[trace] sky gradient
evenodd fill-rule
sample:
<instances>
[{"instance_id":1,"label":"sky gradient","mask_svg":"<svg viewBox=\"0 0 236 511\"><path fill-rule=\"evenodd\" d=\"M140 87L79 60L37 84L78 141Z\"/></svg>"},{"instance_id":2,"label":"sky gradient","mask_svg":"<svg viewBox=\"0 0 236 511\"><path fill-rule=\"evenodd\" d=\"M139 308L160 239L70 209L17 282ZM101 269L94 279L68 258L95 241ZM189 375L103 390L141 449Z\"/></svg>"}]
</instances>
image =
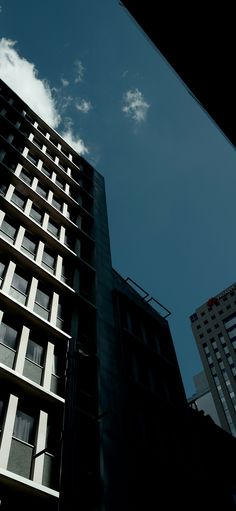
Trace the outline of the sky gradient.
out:
<instances>
[{"instance_id":1,"label":"sky gradient","mask_svg":"<svg viewBox=\"0 0 236 511\"><path fill-rule=\"evenodd\" d=\"M201 363L191 330L189 317L199 305L235 281L235 207L236 165L235 150L202 108L191 96L184 85L117 0L43 0L37 3L30 0L0 0L0 76L52 126L74 146L105 178L113 267L125 277L129 276L172 312L169 322L185 388L189 397L194 391L192 376L201 370Z\"/></svg>"}]
</instances>

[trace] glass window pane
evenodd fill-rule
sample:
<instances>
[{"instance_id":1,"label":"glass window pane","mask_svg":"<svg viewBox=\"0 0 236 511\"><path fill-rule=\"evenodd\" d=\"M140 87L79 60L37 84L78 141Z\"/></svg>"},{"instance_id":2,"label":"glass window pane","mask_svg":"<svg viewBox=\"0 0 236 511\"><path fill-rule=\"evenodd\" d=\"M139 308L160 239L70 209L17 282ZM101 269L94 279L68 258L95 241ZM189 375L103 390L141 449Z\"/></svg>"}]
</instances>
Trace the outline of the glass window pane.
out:
<instances>
[{"instance_id":1,"label":"glass window pane","mask_svg":"<svg viewBox=\"0 0 236 511\"><path fill-rule=\"evenodd\" d=\"M52 268L56 267L55 266L55 256L54 254L49 252L48 250L44 250L42 261L48 266Z\"/></svg>"},{"instance_id":2,"label":"glass window pane","mask_svg":"<svg viewBox=\"0 0 236 511\"><path fill-rule=\"evenodd\" d=\"M49 177L51 177L51 172L47 167L46 168L44 164L41 169L44 174Z\"/></svg>"},{"instance_id":3,"label":"glass window pane","mask_svg":"<svg viewBox=\"0 0 236 511\"><path fill-rule=\"evenodd\" d=\"M43 351L44 351L42 346L34 341L33 341L30 339L29 339L27 348L26 357L31 360L35 363L41 366L43 365Z\"/></svg>"},{"instance_id":4,"label":"glass window pane","mask_svg":"<svg viewBox=\"0 0 236 511\"><path fill-rule=\"evenodd\" d=\"M28 285L28 280L27 280L23 277L16 273L15 272L13 278L12 282L12 286L22 293L25 294L26 294Z\"/></svg>"},{"instance_id":5,"label":"glass window pane","mask_svg":"<svg viewBox=\"0 0 236 511\"><path fill-rule=\"evenodd\" d=\"M57 237L59 233L59 228L56 223L55 223L51 220L49 220L48 223L48 231L53 234L53 235Z\"/></svg>"},{"instance_id":6,"label":"glass window pane","mask_svg":"<svg viewBox=\"0 0 236 511\"><path fill-rule=\"evenodd\" d=\"M62 210L62 202L54 197L53 197L52 201L52 205L57 209L60 211Z\"/></svg>"},{"instance_id":7,"label":"glass window pane","mask_svg":"<svg viewBox=\"0 0 236 511\"><path fill-rule=\"evenodd\" d=\"M32 206L31 208L30 215L35 221L41 224L42 222L43 214L36 206Z\"/></svg>"},{"instance_id":8,"label":"glass window pane","mask_svg":"<svg viewBox=\"0 0 236 511\"><path fill-rule=\"evenodd\" d=\"M2 280L4 275L5 267L6 266L5 263L4 263L0 261L0 283L1 281Z\"/></svg>"},{"instance_id":9,"label":"glass window pane","mask_svg":"<svg viewBox=\"0 0 236 511\"><path fill-rule=\"evenodd\" d=\"M12 327L3 321L2 320L0 327L0 338L1 342L2 342L13 349L16 349L17 336L18 334L17 330Z\"/></svg>"},{"instance_id":10,"label":"glass window pane","mask_svg":"<svg viewBox=\"0 0 236 511\"><path fill-rule=\"evenodd\" d=\"M27 443L33 444L34 440L34 417L31 416L25 413L18 409L16 415L13 433L13 436Z\"/></svg>"},{"instance_id":11,"label":"glass window pane","mask_svg":"<svg viewBox=\"0 0 236 511\"><path fill-rule=\"evenodd\" d=\"M27 172L23 169L22 169L20 174L20 178L26 183L30 185L32 180L32 178L28 172Z\"/></svg>"},{"instance_id":12,"label":"glass window pane","mask_svg":"<svg viewBox=\"0 0 236 511\"><path fill-rule=\"evenodd\" d=\"M49 310L50 302L50 298L49 294L48 294L43 291L38 287L36 294L36 303L37 303L46 309Z\"/></svg>"},{"instance_id":13,"label":"glass window pane","mask_svg":"<svg viewBox=\"0 0 236 511\"><path fill-rule=\"evenodd\" d=\"M1 227L1 231L7 235L7 236L13 240L15 239L17 230L15 223L10 219L7 217L5 217L2 223Z\"/></svg>"},{"instance_id":14,"label":"glass window pane","mask_svg":"<svg viewBox=\"0 0 236 511\"><path fill-rule=\"evenodd\" d=\"M28 233L27 232L24 236L22 244L22 248L34 255L36 254L36 250L37 244L36 240Z\"/></svg>"},{"instance_id":15,"label":"glass window pane","mask_svg":"<svg viewBox=\"0 0 236 511\"><path fill-rule=\"evenodd\" d=\"M47 192L48 194L46 187L45 189L42 185L38 184L36 189L37 193L43 197L44 198L48 197L47 196Z\"/></svg>"},{"instance_id":16,"label":"glass window pane","mask_svg":"<svg viewBox=\"0 0 236 511\"><path fill-rule=\"evenodd\" d=\"M22 209L23 209L25 205L26 199L23 195L16 191L15 190L12 196L12 202Z\"/></svg>"}]
</instances>

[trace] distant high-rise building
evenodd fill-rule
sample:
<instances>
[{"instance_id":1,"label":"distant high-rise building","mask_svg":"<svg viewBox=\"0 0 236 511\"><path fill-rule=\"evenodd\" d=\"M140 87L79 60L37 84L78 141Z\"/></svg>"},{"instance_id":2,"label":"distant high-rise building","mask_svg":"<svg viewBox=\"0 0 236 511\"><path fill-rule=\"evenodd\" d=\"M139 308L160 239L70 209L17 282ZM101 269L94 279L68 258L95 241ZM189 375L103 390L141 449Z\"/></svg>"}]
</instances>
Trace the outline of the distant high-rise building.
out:
<instances>
[{"instance_id":1,"label":"distant high-rise building","mask_svg":"<svg viewBox=\"0 0 236 511\"><path fill-rule=\"evenodd\" d=\"M86 511L138 511L154 508L166 509L173 506L188 510L192 497L199 510L204 497L205 506L221 507L225 511L231 510L235 482L230 460L236 457L235 439L206 418L188 407L167 319L168 311L130 279L125 280L112 268L104 183L103 177L82 158L1 80L0 88L0 379L0 511L26 510L63 511L76 508ZM225 468L216 475L214 469L218 460ZM155 310L155 306L161 307L165 317Z\"/></svg>"},{"instance_id":2,"label":"distant high-rise building","mask_svg":"<svg viewBox=\"0 0 236 511\"><path fill-rule=\"evenodd\" d=\"M222 426L221 425L217 412L213 399L209 386L205 373L202 371L193 377L195 385L196 391L189 399L188 397L188 402L191 407L203 412L211 417L218 426Z\"/></svg>"},{"instance_id":3,"label":"distant high-rise building","mask_svg":"<svg viewBox=\"0 0 236 511\"><path fill-rule=\"evenodd\" d=\"M236 284L234 284L210 299L196 310L190 317L192 329L201 358L211 393L213 397L218 416L221 424L224 429L236 436Z\"/></svg>"}]
</instances>

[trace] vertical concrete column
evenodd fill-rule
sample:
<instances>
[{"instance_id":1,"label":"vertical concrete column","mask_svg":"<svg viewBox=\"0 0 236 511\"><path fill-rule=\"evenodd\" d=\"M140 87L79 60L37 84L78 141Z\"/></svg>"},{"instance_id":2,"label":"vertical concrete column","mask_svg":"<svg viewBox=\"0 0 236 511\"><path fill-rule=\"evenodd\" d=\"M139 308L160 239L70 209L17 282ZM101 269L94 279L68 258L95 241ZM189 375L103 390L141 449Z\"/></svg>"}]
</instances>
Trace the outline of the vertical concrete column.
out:
<instances>
[{"instance_id":1,"label":"vertical concrete column","mask_svg":"<svg viewBox=\"0 0 236 511\"><path fill-rule=\"evenodd\" d=\"M46 358L44 371L43 378L43 387L49 391L50 391L51 385L51 380L53 363L54 345L50 342L48 342L47 347Z\"/></svg>"},{"instance_id":2,"label":"vertical concrete column","mask_svg":"<svg viewBox=\"0 0 236 511\"><path fill-rule=\"evenodd\" d=\"M27 138L32 142L34 137L33 133L30 133L29 137Z\"/></svg>"},{"instance_id":3,"label":"vertical concrete column","mask_svg":"<svg viewBox=\"0 0 236 511\"><path fill-rule=\"evenodd\" d=\"M23 373L25 359L28 342L30 330L25 326L23 326L21 335L18 349L16 354L16 358L15 371L21 374Z\"/></svg>"},{"instance_id":4,"label":"vertical concrete column","mask_svg":"<svg viewBox=\"0 0 236 511\"><path fill-rule=\"evenodd\" d=\"M53 296L52 300L50 316L49 321L55 325L56 325L57 321L57 314L58 310L59 296L57 293L53 292Z\"/></svg>"},{"instance_id":5,"label":"vertical concrete column","mask_svg":"<svg viewBox=\"0 0 236 511\"><path fill-rule=\"evenodd\" d=\"M12 261L11 260L8 266L2 286L2 291L5 293L9 294L10 288L16 266L16 264Z\"/></svg>"},{"instance_id":6,"label":"vertical concrete column","mask_svg":"<svg viewBox=\"0 0 236 511\"><path fill-rule=\"evenodd\" d=\"M22 154L26 159L29 151L28 147L25 147Z\"/></svg>"},{"instance_id":7,"label":"vertical concrete column","mask_svg":"<svg viewBox=\"0 0 236 511\"><path fill-rule=\"evenodd\" d=\"M49 214L45 212L43 219L42 226L43 229L46 230L47 230L49 218Z\"/></svg>"},{"instance_id":8,"label":"vertical concrete column","mask_svg":"<svg viewBox=\"0 0 236 511\"><path fill-rule=\"evenodd\" d=\"M24 212L27 216L29 216L32 205L32 200L30 199L28 199L26 203L25 209Z\"/></svg>"},{"instance_id":9,"label":"vertical concrete column","mask_svg":"<svg viewBox=\"0 0 236 511\"><path fill-rule=\"evenodd\" d=\"M65 193L68 195L70 195L70 187L69 183L66 183L65 186Z\"/></svg>"},{"instance_id":10,"label":"vertical concrete column","mask_svg":"<svg viewBox=\"0 0 236 511\"><path fill-rule=\"evenodd\" d=\"M23 168L21 164L19 163L18 163L15 171L15 175L18 177L19 177L22 169Z\"/></svg>"},{"instance_id":11,"label":"vertical concrete column","mask_svg":"<svg viewBox=\"0 0 236 511\"><path fill-rule=\"evenodd\" d=\"M56 278L60 279L61 278L62 266L63 258L59 255L58 254L56 266L55 273Z\"/></svg>"},{"instance_id":12,"label":"vertical concrete column","mask_svg":"<svg viewBox=\"0 0 236 511\"><path fill-rule=\"evenodd\" d=\"M37 289L38 281L35 277L33 277L31 283L29 292L28 297L26 304L29 309L33 310L34 306Z\"/></svg>"},{"instance_id":13,"label":"vertical concrete column","mask_svg":"<svg viewBox=\"0 0 236 511\"><path fill-rule=\"evenodd\" d=\"M61 243L64 243L65 239L65 227L63 226L61 226L59 239Z\"/></svg>"},{"instance_id":14,"label":"vertical concrete column","mask_svg":"<svg viewBox=\"0 0 236 511\"><path fill-rule=\"evenodd\" d=\"M15 188L13 184L10 184L7 191L5 198L6 200L10 201Z\"/></svg>"},{"instance_id":15,"label":"vertical concrete column","mask_svg":"<svg viewBox=\"0 0 236 511\"><path fill-rule=\"evenodd\" d=\"M57 182L56 181L56 172L53 171L52 174L51 178L53 183Z\"/></svg>"},{"instance_id":16,"label":"vertical concrete column","mask_svg":"<svg viewBox=\"0 0 236 511\"><path fill-rule=\"evenodd\" d=\"M17 234L14 245L15 245L16 248L20 250L22 243L25 232L25 228L22 226L20 226L20 227Z\"/></svg>"},{"instance_id":17,"label":"vertical concrete column","mask_svg":"<svg viewBox=\"0 0 236 511\"><path fill-rule=\"evenodd\" d=\"M0 211L0 225L1 225L5 216L5 212L1 210Z\"/></svg>"},{"instance_id":18,"label":"vertical concrete column","mask_svg":"<svg viewBox=\"0 0 236 511\"><path fill-rule=\"evenodd\" d=\"M43 242L41 241L39 241L39 243L37 251L36 258L35 260L37 264L41 265L43 255L44 247L45 246Z\"/></svg>"},{"instance_id":19,"label":"vertical concrete column","mask_svg":"<svg viewBox=\"0 0 236 511\"><path fill-rule=\"evenodd\" d=\"M2 437L0 451L0 468L7 469L9 455L10 451L11 443L14 427L15 418L17 409L18 402L18 398L14 395L10 394L10 396L7 409L5 422L2 433Z\"/></svg>"},{"instance_id":20,"label":"vertical concrete column","mask_svg":"<svg viewBox=\"0 0 236 511\"><path fill-rule=\"evenodd\" d=\"M48 414L40 409L40 414L39 419L37 435L35 446L35 454L36 454L42 451L46 446L47 424ZM41 454L41 455L35 458L33 466L33 478L32 476L33 481L42 484L44 459L44 454Z\"/></svg>"},{"instance_id":21,"label":"vertical concrete column","mask_svg":"<svg viewBox=\"0 0 236 511\"><path fill-rule=\"evenodd\" d=\"M32 183L31 187L32 189L32 190L36 191L36 189L38 182L38 178L34 177Z\"/></svg>"},{"instance_id":22,"label":"vertical concrete column","mask_svg":"<svg viewBox=\"0 0 236 511\"><path fill-rule=\"evenodd\" d=\"M49 190L47 199L50 204L52 204L53 192L50 190Z\"/></svg>"}]
</instances>

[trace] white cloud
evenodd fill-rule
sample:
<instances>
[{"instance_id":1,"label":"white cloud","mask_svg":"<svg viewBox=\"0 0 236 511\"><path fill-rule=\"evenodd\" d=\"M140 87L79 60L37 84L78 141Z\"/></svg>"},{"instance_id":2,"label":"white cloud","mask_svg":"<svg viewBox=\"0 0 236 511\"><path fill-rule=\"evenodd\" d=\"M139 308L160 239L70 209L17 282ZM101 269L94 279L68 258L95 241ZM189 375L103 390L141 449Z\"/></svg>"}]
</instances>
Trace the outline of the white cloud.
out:
<instances>
[{"instance_id":1,"label":"white cloud","mask_svg":"<svg viewBox=\"0 0 236 511\"><path fill-rule=\"evenodd\" d=\"M87 113L92 109L92 105L90 101L86 101L85 99L81 99L81 100L76 102L75 105L75 106L77 110L82 112L83 113Z\"/></svg>"},{"instance_id":2,"label":"white cloud","mask_svg":"<svg viewBox=\"0 0 236 511\"><path fill-rule=\"evenodd\" d=\"M133 90L131 90L127 91L124 95L122 111L124 112L134 120L138 123L145 121L148 109L150 106L145 100L141 92L137 89Z\"/></svg>"},{"instance_id":3,"label":"white cloud","mask_svg":"<svg viewBox=\"0 0 236 511\"><path fill-rule=\"evenodd\" d=\"M58 110L58 104L60 104L60 110L64 111L74 98L70 96L57 97L57 104L52 94L52 90L46 80L40 80L38 77L38 72L34 64L29 62L18 54L14 47L16 43L11 40L3 38L0 41L0 76L7 84L11 88L41 117L43 118L48 125L55 129L61 124L61 117ZM66 127L61 135L80 155L87 154L89 151L84 142L80 137L74 134L73 129L73 124L71 119L64 119L64 124ZM54 93L58 94L58 90L54 88Z\"/></svg>"},{"instance_id":4,"label":"white cloud","mask_svg":"<svg viewBox=\"0 0 236 511\"><path fill-rule=\"evenodd\" d=\"M77 76L76 77L74 81L76 82L74 83L78 83L82 82L84 75L85 68L80 60L78 60L75 62L76 72Z\"/></svg>"},{"instance_id":5,"label":"white cloud","mask_svg":"<svg viewBox=\"0 0 236 511\"><path fill-rule=\"evenodd\" d=\"M63 139L81 155L84 155L89 153L89 151L84 142L81 138L75 135L74 134L71 127L68 127L61 135Z\"/></svg>"},{"instance_id":6,"label":"white cloud","mask_svg":"<svg viewBox=\"0 0 236 511\"><path fill-rule=\"evenodd\" d=\"M65 78L61 78L61 82L63 87L67 87L68 86L70 82L66 79Z\"/></svg>"},{"instance_id":7,"label":"white cloud","mask_svg":"<svg viewBox=\"0 0 236 511\"><path fill-rule=\"evenodd\" d=\"M57 110L55 101L48 83L44 80L39 80L37 70L34 64L29 62L18 54L14 47L16 43L14 41L3 38L0 41L0 76L30 107L52 127L55 128L60 124L60 116Z\"/></svg>"}]
</instances>

